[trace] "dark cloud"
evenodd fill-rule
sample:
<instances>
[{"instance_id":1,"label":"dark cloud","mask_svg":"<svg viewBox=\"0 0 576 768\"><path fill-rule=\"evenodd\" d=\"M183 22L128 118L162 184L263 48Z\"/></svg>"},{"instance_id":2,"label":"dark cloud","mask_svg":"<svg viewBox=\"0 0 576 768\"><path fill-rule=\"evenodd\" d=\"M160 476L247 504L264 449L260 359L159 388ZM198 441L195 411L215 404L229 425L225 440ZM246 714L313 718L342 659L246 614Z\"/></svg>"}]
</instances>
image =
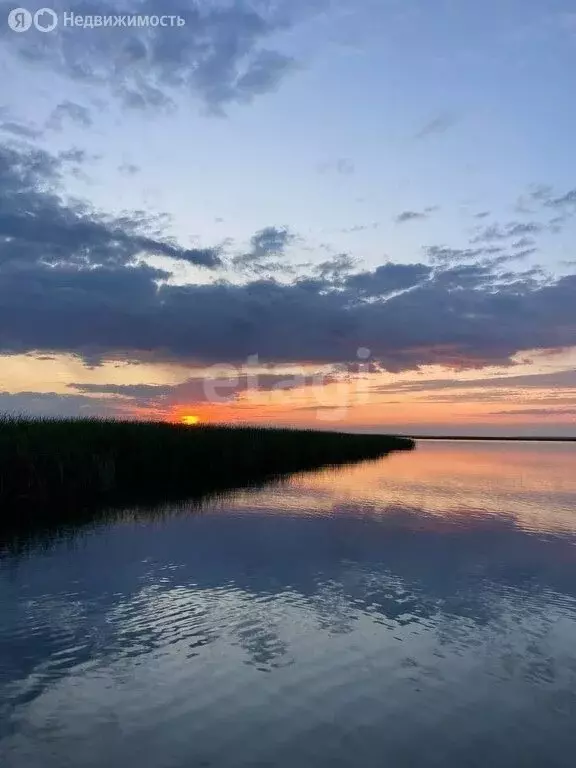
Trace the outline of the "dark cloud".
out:
<instances>
[{"instance_id":1,"label":"dark cloud","mask_svg":"<svg viewBox=\"0 0 576 768\"><path fill-rule=\"evenodd\" d=\"M301 15L309 13L303 3L285 4L248 1L197 4L191 0L163 0L160 8L155 0L132 0L124 4L81 1L55 4L58 12L73 12L79 15L176 15L187 22L181 27L114 28L104 27L89 32L61 26L52 34L15 35L3 29L5 47L10 47L27 65L53 69L85 85L104 87L127 107L156 109L170 106L178 93L200 97L211 111L221 113L230 104L248 102L257 96L273 89L296 66L292 57L270 47L271 39L294 24Z\"/></svg>"},{"instance_id":2,"label":"dark cloud","mask_svg":"<svg viewBox=\"0 0 576 768\"><path fill-rule=\"evenodd\" d=\"M422 283L429 278L432 272L432 268L422 264L411 264L411 265L388 263L378 267L373 271L363 272L349 276L344 285L349 291L366 297L373 296L384 297L394 293L412 288Z\"/></svg>"},{"instance_id":3,"label":"dark cloud","mask_svg":"<svg viewBox=\"0 0 576 768\"><path fill-rule=\"evenodd\" d=\"M158 236L158 222L141 211L119 217L111 217L93 210L80 201L66 201L59 191L67 163L81 163L85 156L78 150L56 156L39 149L25 149L0 145L0 264L5 272L10 270L17 271L33 264L81 268L104 266L109 269L129 265L140 253L161 255L207 267L214 267L221 263L216 249L185 249L173 242Z\"/></svg>"},{"instance_id":4,"label":"dark cloud","mask_svg":"<svg viewBox=\"0 0 576 768\"><path fill-rule=\"evenodd\" d=\"M258 274L285 271L292 272L292 267L284 259L288 247L295 241L296 237L287 227L280 227L269 226L259 231L252 236L250 243L251 247L249 251L235 256L232 260L233 266L239 270Z\"/></svg>"},{"instance_id":5,"label":"dark cloud","mask_svg":"<svg viewBox=\"0 0 576 768\"><path fill-rule=\"evenodd\" d=\"M86 128L90 127L93 123L90 111L88 108L77 103L68 100L59 104L52 112L46 124L46 127L53 130L61 130L66 122L71 122Z\"/></svg>"},{"instance_id":6,"label":"dark cloud","mask_svg":"<svg viewBox=\"0 0 576 768\"><path fill-rule=\"evenodd\" d=\"M436 363L459 369L511 364L515 355L522 350L562 348L576 345L576 274L551 279L534 270L516 272L484 260L487 249L479 249L472 264L441 260L436 265L386 263L374 269L353 274L348 257L341 255L309 276L284 284L272 279L252 279L242 284L222 281L204 284L174 285L159 280L168 274L135 261L139 253L158 254L213 267L219 259L214 249L186 249L161 237L162 222L138 211L122 217L109 217L78 202L63 199L59 185L65 172L62 160L43 151L1 147L0 152L0 350L4 352L75 353L96 364L103 358L183 362L196 366L224 362L241 363L256 353L264 362L324 365L356 361L358 348L367 347L372 361L393 372ZM282 263L294 236L287 228L268 227L256 233L244 261L258 272Z\"/></svg>"},{"instance_id":7,"label":"dark cloud","mask_svg":"<svg viewBox=\"0 0 576 768\"><path fill-rule=\"evenodd\" d=\"M328 289L324 280L316 286L302 284L283 285L269 279L241 285L219 284L156 287L156 271L142 267L92 268L35 265L27 269L3 265L0 286L0 346L4 351L21 352L35 350L109 356L125 355L134 358L154 352L155 359L169 361L240 362L255 354L268 361L329 363L354 359L358 347L365 346L388 370L406 370L433 363L462 368L509 363L516 353L525 349L566 347L576 344L574 301L576 275L563 277L546 286L520 276L506 281L481 269L439 270L426 279L425 265L388 265L382 270L349 277L344 288Z\"/></svg>"}]
</instances>

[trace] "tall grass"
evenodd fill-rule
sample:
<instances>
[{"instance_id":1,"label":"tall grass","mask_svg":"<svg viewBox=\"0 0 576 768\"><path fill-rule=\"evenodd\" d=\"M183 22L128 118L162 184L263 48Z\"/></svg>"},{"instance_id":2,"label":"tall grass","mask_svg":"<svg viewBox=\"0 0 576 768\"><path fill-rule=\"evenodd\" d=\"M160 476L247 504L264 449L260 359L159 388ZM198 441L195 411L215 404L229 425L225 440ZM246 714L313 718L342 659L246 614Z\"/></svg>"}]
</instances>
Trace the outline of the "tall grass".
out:
<instances>
[{"instance_id":1,"label":"tall grass","mask_svg":"<svg viewBox=\"0 0 576 768\"><path fill-rule=\"evenodd\" d=\"M189 427L158 422L126 422L94 419L62 420L1 417L0 422L0 525L24 514L50 516L63 508L100 504L138 505L186 498L262 482L271 478L298 471L379 457L393 450L412 449L413 441L401 437L282 429L216 426Z\"/></svg>"}]
</instances>

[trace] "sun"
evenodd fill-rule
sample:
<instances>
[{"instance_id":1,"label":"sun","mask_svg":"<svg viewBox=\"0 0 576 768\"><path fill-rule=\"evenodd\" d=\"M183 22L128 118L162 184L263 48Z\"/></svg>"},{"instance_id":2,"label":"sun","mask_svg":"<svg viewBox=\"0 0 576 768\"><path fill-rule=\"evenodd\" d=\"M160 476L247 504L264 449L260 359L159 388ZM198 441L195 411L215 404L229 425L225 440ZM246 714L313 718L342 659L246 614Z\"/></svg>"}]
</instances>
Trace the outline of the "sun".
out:
<instances>
[{"instance_id":1,"label":"sun","mask_svg":"<svg viewBox=\"0 0 576 768\"><path fill-rule=\"evenodd\" d=\"M196 415L184 415L181 420L184 425L193 426L199 424L200 420L198 416Z\"/></svg>"}]
</instances>

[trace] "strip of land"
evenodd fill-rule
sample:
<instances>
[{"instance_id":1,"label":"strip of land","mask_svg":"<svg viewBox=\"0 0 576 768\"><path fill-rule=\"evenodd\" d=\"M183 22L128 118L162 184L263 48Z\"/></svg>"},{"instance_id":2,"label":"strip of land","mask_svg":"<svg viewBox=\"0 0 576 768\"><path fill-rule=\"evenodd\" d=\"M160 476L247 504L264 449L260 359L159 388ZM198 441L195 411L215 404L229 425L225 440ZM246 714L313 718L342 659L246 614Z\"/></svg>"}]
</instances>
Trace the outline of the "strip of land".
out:
<instances>
[{"instance_id":1,"label":"strip of land","mask_svg":"<svg viewBox=\"0 0 576 768\"><path fill-rule=\"evenodd\" d=\"M145 505L199 496L235 488L256 485L270 479L301 471L379 457L395 450L411 450L414 446L412 439L385 435L352 434L303 430L210 426L191 427L158 422L145 422L98 420L35 420L3 418L0 423L0 525L33 509L35 515L60 515L62 510L97 504Z\"/></svg>"}]
</instances>

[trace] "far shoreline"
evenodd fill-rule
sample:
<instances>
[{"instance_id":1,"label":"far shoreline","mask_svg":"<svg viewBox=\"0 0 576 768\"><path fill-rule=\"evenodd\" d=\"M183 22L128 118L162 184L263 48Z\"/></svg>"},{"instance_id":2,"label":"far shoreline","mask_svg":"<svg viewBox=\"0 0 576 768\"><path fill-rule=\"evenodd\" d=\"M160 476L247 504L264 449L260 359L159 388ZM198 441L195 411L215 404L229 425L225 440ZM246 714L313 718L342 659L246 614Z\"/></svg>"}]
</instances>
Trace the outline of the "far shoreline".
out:
<instances>
[{"instance_id":1,"label":"far shoreline","mask_svg":"<svg viewBox=\"0 0 576 768\"><path fill-rule=\"evenodd\" d=\"M472 441L477 442L481 441L492 442L560 442L571 443L576 442L576 437L532 436L470 436L414 435L400 435L398 436L408 437L413 440L456 441Z\"/></svg>"}]
</instances>

